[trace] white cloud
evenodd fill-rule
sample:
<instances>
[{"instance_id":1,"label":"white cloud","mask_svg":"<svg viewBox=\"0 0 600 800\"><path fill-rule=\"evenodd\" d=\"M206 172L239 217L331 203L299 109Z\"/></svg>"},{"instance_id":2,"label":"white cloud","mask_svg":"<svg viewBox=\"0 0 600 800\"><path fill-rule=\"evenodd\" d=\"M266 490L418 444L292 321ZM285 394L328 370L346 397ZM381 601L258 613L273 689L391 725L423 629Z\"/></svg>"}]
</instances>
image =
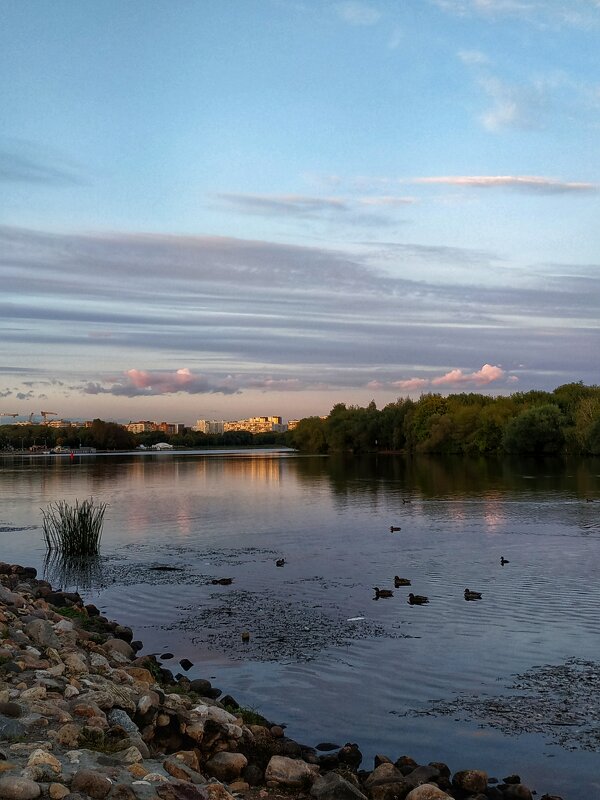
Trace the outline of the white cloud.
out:
<instances>
[{"instance_id":1,"label":"white cloud","mask_svg":"<svg viewBox=\"0 0 600 800\"><path fill-rule=\"evenodd\" d=\"M485 54L477 50L462 50L457 53L459 59L464 63L470 66L478 66L488 64L489 60Z\"/></svg>"},{"instance_id":2,"label":"white cloud","mask_svg":"<svg viewBox=\"0 0 600 800\"><path fill-rule=\"evenodd\" d=\"M357 0L347 0L346 2L336 3L335 8L340 18L345 22L351 25L358 26L370 26L375 24L381 19L382 15L380 11L372 6Z\"/></svg>"}]
</instances>

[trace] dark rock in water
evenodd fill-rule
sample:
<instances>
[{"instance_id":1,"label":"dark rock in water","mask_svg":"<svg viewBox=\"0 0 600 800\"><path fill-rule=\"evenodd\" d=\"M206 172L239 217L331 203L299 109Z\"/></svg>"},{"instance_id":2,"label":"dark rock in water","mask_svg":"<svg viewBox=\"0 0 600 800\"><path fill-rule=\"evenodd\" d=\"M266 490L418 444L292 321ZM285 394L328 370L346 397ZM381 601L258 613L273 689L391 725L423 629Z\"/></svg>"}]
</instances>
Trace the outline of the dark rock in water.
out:
<instances>
[{"instance_id":1,"label":"dark rock in water","mask_svg":"<svg viewBox=\"0 0 600 800\"><path fill-rule=\"evenodd\" d=\"M5 717L17 718L21 716L22 712L22 707L17 703L8 701L6 702L0 702L0 714L7 716Z\"/></svg>"},{"instance_id":2,"label":"dark rock in water","mask_svg":"<svg viewBox=\"0 0 600 800\"><path fill-rule=\"evenodd\" d=\"M520 784L521 780L520 776L516 774L512 774L512 775L506 777L502 779L505 784Z\"/></svg>"},{"instance_id":3,"label":"dark rock in water","mask_svg":"<svg viewBox=\"0 0 600 800\"><path fill-rule=\"evenodd\" d=\"M175 654L168 652L165 653L161 654L160 657L163 660L168 660L173 658Z\"/></svg>"},{"instance_id":4,"label":"dark rock in water","mask_svg":"<svg viewBox=\"0 0 600 800\"><path fill-rule=\"evenodd\" d=\"M488 782L488 778L487 773L481 770L462 770L454 774L452 783L454 787L468 793L474 794L480 792L485 792Z\"/></svg>"},{"instance_id":5,"label":"dark rock in water","mask_svg":"<svg viewBox=\"0 0 600 800\"><path fill-rule=\"evenodd\" d=\"M440 772L437 768L427 765L423 766L419 766L405 776L407 782L413 787L415 787L424 783L435 783L440 776Z\"/></svg>"},{"instance_id":6,"label":"dark rock in water","mask_svg":"<svg viewBox=\"0 0 600 800\"><path fill-rule=\"evenodd\" d=\"M90 603L84 606L89 616L98 616L100 615L100 611L95 605Z\"/></svg>"},{"instance_id":7,"label":"dark rock in water","mask_svg":"<svg viewBox=\"0 0 600 800\"><path fill-rule=\"evenodd\" d=\"M507 800L533 800L533 796L531 790L526 786L520 783L511 783L513 784L508 784L503 792L503 797Z\"/></svg>"},{"instance_id":8,"label":"dark rock in water","mask_svg":"<svg viewBox=\"0 0 600 800\"><path fill-rule=\"evenodd\" d=\"M179 661L180 666L186 671L190 669L193 665L193 664L189 659L185 658L184 658Z\"/></svg>"},{"instance_id":9,"label":"dark rock in water","mask_svg":"<svg viewBox=\"0 0 600 800\"><path fill-rule=\"evenodd\" d=\"M542 800L563 800L563 798L553 795L545 794L539 799Z\"/></svg>"},{"instance_id":10,"label":"dark rock in water","mask_svg":"<svg viewBox=\"0 0 600 800\"><path fill-rule=\"evenodd\" d=\"M315 749L323 752L327 752L340 749L339 745L329 742L325 742L317 744Z\"/></svg>"},{"instance_id":11,"label":"dark rock in water","mask_svg":"<svg viewBox=\"0 0 600 800\"><path fill-rule=\"evenodd\" d=\"M159 676L162 683L168 684L172 684L174 681L174 675L169 669L162 667L160 670Z\"/></svg>"},{"instance_id":12,"label":"dark rock in water","mask_svg":"<svg viewBox=\"0 0 600 800\"><path fill-rule=\"evenodd\" d=\"M451 774L450 768L443 762L435 762L431 761L433 762L429 762L429 766L434 767L439 771L440 775L449 778Z\"/></svg>"},{"instance_id":13,"label":"dark rock in water","mask_svg":"<svg viewBox=\"0 0 600 800\"><path fill-rule=\"evenodd\" d=\"M419 766L415 760L408 756L400 756L394 763L403 775L407 775Z\"/></svg>"},{"instance_id":14,"label":"dark rock in water","mask_svg":"<svg viewBox=\"0 0 600 800\"><path fill-rule=\"evenodd\" d=\"M341 762L349 765L357 769L362 761L362 754L356 743L347 743L339 750L338 757Z\"/></svg>"},{"instance_id":15,"label":"dark rock in water","mask_svg":"<svg viewBox=\"0 0 600 800\"><path fill-rule=\"evenodd\" d=\"M136 654L138 652L143 648L143 642L139 640L134 640L130 642L130 645Z\"/></svg>"},{"instance_id":16,"label":"dark rock in water","mask_svg":"<svg viewBox=\"0 0 600 800\"><path fill-rule=\"evenodd\" d=\"M159 565L150 567L150 571L172 572L173 571L183 571L182 567L171 566L167 565Z\"/></svg>"},{"instance_id":17,"label":"dark rock in water","mask_svg":"<svg viewBox=\"0 0 600 800\"><path fill-rule=\"evenodd\" d=\"M220 700L221 704L227 707L232 708L240 708L239 704L231 694L227 694L222 696Z\"/></svg>"},{"instance_id":18,"label":"dark rock in water","mask_svg":"<svg viewBox=\"0 0 600 800\"><path fill-rule=\"evenodd\" d=\"M191 681L190 685L191 691L192 691L203 696L207 696L206 693L208 691L212 688L212 683L208 680L199 678Z\"/></svg>"},{"instance_id":19,"label":"dark rock in water","mask_svg":"<svg viewBox=\"0 0 600 800\"><path fill-rule=\"evenodd\" d=\"M207 690L204 696L209 697L207 698L215 699L219 698L222 693L222 690L216 687L212 687L208 690Z\"/></svg>"},{"instance_id":20,"label":"dark rock in water","mask_svg":"<svg viewBox=\"0 0 600 800\"><path fill-rule=\"evenodd\" d=\"M126 642L131 643L133 639L133 631L127 626L117 625L114 629L114 633L116 637L122 639Z\"/></svg>"}]
</instances>

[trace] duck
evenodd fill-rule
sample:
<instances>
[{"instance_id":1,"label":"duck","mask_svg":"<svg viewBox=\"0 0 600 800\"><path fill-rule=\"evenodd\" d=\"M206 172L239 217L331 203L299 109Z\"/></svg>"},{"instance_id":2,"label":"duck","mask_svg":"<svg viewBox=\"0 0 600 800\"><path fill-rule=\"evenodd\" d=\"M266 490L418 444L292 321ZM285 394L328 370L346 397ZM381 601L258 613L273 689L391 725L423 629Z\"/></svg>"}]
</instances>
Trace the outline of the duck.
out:
<instances>
[{"instance_id":1,"label":"duck","mask_svg":"<svg viewBox=\"0 0 600 800\"><path fill-rule=\"evenodd\" d=\"M506 564L510 563L509 560L505 559L502 555L500 562L503 567Z\"/></svg>"},{"instance_id":2,"label":"duck","mask_svg":"<svg viewBox=\"0 0 600 800\"><path fill-rule=\"evenodd\" d=\"M404 499L403 497L402 502L403 504L407 504L411 502L411 500L409 499Z\"/></svg>"},{"instance_id":3,"label":"duck","mask_svg":"<svg viewBox=\"0 0 600 800\"><path fill-rule=\"evenodd\" d=\"M243 631L241 635L241 638L243 642L249 642L250 638L250 633L247 631Z\"/></svg>"},{"instance_id":4,"label":"duck","mask_svg":"<svg viewBox=\"0 0 600 800\"><path fill-rule=\"evenodd\" d=\"M396 532L401 530L401 527L399 526L392 526L394 525L390 526L390 532Z\"/></svg>"},{"instance_id":5,"label":"duck","mask_svg":"<svg viewBox=\"0 0 600 800\"><path fill-rule=\"evenodd\" d=\"M398 576L394 576L394 582L395 588L398 588L402 586L410 586L411 584L411 580L406 578L402 578Z\"/></svg>"},{"instance_id":6,"label":"duck","mask_svg":"<svg viewBox=\"0 0 600 800\"><path fill-rule=\"evenodd\" d=\"M280 558L276 560L275 563L277 567L283 567L285 564L285 558Z\"/></svg>"},{"instance_id":7,"label":"duck","mask_svg":"<svg viewBox=\"0 0 600 800\"><path fill-rule=\"evenodd\" d=\"M212 579L211 583L214 585L229 585L233 582L233 578L219 578L217 579Z\"/></svg>"},{"instance_id":8,"label":"duck","mask_svg":"<svg viewBox=\"0 0 600 800\"><path fill-rule=\"evenodd\" d=\"M375 599L384 598L389 598L393 596L393 591L388 589L381 589L378 587L373 587L375 594Z\"/></svg>"},{"instance_id":9,"label":"duck","mask_svg":"<svg viewBox=\"0 0 600 800\"><path fill-rule=\"evenodd\" d=\"M417 605L425 604L429 603L429 599L427 596L417 595L412 594L414 593L409 593L408 598L408 603L412 605L419 604Z\"/></svg>"},{"instance_id":10,"label":"duck","mask_svg":"<svg viewBox=\"0 0 600 800\"><path fill-rule=\"evenodd\" d=\"M482 595L480 592L472 591L466 588L464 592L464 596L465 600L470 601L482 599Z\"/></svg>"}]
</instances>

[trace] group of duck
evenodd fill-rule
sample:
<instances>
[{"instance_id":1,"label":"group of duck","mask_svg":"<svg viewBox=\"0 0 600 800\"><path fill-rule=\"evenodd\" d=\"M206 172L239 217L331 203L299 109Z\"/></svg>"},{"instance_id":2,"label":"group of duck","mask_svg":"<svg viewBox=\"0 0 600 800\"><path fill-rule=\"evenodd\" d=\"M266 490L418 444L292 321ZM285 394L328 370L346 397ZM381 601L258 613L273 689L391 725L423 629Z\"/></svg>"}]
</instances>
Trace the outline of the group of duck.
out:
<instances>
[{"instance_id":1,"label":"group of duck","mask_svg":"<svg viewBox=\"0 0 600 800\"><path fill-rule=\"evenodd\" d=\"M429 598L424 595L416 595L411 592L408 595L407 602L411 605L423 605L429 603ZM394 592L390 589L382 589L378 587L373 587L375 594L373 599L377 600L381 598L388 598L393 597ZM474 601L482 599L482 593L470 590L468 587L464 591L464 599L467 601ZM395 588L399 588L403 586L411 586L410 579L394 576L394 584Z\"/></svg>"}]
</instances>

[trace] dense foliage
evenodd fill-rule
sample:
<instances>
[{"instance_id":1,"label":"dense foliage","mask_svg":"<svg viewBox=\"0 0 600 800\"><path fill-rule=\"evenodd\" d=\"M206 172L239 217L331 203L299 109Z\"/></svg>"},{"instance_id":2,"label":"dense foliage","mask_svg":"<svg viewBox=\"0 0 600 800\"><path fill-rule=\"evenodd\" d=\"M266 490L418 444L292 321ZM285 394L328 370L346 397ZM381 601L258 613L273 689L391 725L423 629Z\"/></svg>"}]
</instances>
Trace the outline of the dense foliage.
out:
<instances>
[{"instance_id":1,"label":"dense foliage","mask_svg":"<svg viewBox=\"0 0 600 800\"><path fill-rule=\"evenodd\" d=\"M511 453L532 454L554 454L563 453L600 454L600 387L574 383L561 386L552 392L534 391L503 397L494 397L473 393L456 394L445 397L439 394L424 394L419 400L401 399L378 410L372 401L366 408L336 404L327 418L311 417L302 420L290 435L290 444L303 451L315 453L338 452L401 451L410 453L485 454Z\"/></svg>"}]
</instances>

